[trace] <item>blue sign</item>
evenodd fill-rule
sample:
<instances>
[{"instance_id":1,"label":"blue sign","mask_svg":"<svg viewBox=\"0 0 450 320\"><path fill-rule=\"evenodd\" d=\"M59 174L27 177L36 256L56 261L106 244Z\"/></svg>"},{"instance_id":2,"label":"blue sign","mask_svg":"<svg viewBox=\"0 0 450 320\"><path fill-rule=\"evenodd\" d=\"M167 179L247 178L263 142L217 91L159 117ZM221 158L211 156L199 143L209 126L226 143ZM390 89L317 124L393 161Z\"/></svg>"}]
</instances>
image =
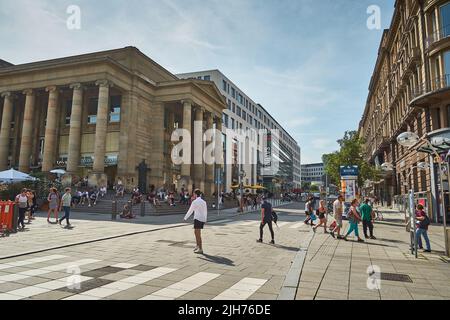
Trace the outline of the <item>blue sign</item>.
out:
<instances>
[{"instance_id":1,"label":"blue sign","mask_svg":"<svg viewBox=\"0 0 450 320\"><path fill-rule=\"evenodd\" d=\"M359 170L358 166L341 166L340 169L340 173L341 177L349 177L347 176L357 177L359 174Z\"/></svg>"}]
</instances>

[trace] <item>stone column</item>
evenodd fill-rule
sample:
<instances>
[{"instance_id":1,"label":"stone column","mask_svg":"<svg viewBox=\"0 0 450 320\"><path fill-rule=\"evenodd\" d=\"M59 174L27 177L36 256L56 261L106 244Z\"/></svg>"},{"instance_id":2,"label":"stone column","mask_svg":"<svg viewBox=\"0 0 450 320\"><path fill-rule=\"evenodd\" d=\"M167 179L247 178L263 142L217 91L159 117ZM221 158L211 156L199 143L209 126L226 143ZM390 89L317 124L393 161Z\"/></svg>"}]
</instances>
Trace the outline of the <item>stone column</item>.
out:
<instances>
[{"instance_id":1,"label":"stone column","mask_svg":"<svg viewBox=\"0 0 450 320\"><path fill-rule=\"evenodd\" d=\"M19 171L28 173L30 170L30 159L32 143L33 123L33 114L35 106L35 92L31 89L23 92L26 96L24 115L21 143L20 149L19 164Z\"/></svg>"},{"instance_id":2,"label":"stone column","mask_svg":"<svg viewBox=\"0 0 450 320\"><path fill-rule=\"evenodd\" d=\"M205 190L204 190L207 195L212 195L214 187L214 165L207 165L206 163L205 168L206 173L205 182ZM208 112L206 115L206 130L213 129L213 117L212 113Z\"/></svg>"},{"instance_id":3,"label":"stone column","mask_svg":"<svg viewBox=\"0 0 450 320\"><path fill-rule=\"evenodd\" d=\"M6 92L1 94L4 99L4 103L2 119L1 127L0 132L0 171L5 171L8 167L9 148L10 140L11 124L13 113L13 98L10 92Z\"/></svg>"},{"instance_id":4,"label":"stone column","mask_svg":"<svg viewBox=\"0 0 450 320\"><path fill-rule=\"evenodd\" d=\"M73 94L71 115L70 124L68 152L67 173L73 174L77 172L80 162L81 134L81 128L83 97L83 89L80 83L70 85L70 88L73 89Z\"/></svg>"},{"instance_id":5,"label":"stone column","mask_svg":"<svg viewBox=\"0 0 450 320\"><path fill-rule=\"evenodd\" d=\"M203 126L204 108L198 107L195 112L194 137L194 182L196 188L202 188L202 180L204 180L205 172L205 168L203 158Z\"/></svg>"},{"instance_id":6,"label":"stone column","mask_svg":"<svg viewBox=\"0 0 450 320\"><path fill-rule=\"evenodd\" d=\"M152 144L151 148L152 152L150 158L150 167L151 171L150 173L151 177L150 184L153 184L157 189L163 186L164 182L164 164L166 160L164 157L165 135L164 128L164 123L165 113L164 104L160 102L157 102L152 105Z\"/></svg>"},{"instance_id":7,"label":"stone column","mask_svg":"<svg viewBox=\"0 0 450 320\"><path fill-rule=\"evenodd\" d=\"M224 185L223 173L224 155L223 151L222 130L222 118L218 117L216 117L216 130L217 130L216 134L218 134L215 141L216 143L215 147L216 171L220 171L222 175L220 178L221 178L222 182L221 188L223 189L224 188L223 183Z\"/></svg>"},{"instance_id":8,"label":"stone column","mask_svg":"<svg viewBox=\"0 0 450 320\"><path fill-rule=\"evenodd\" d=\"M95 144L94 159L92 177L89 178L89 184L92 186L107 186L107 179L104 170L105 166L104 161L106 150L107 127L108 123L109 105L109 93L110 83L106 80L101 80L96 82L96 84L99 88L98 104L96 125Z\"/></svg>"},{"instance_id":9,"label":"stone column","mask_svg":"<svg viewBox=\"0 0 450 320\"><path fill-rule=\"evenodd\" d=\"M184 101L182 101L183 105L183 129L188 130L191 136L193 132L192 127L192 103L189 99ZM179 186L180 191L184 184L185 189L190 191L191 187L191 163L187 164L183 164L181 167L181 178ZM188 152L192 156L192 147L188 150L183 150L183 152ZM189 160L193 157L189 156Z\"/></svg>"},{"instance_id":10,"label":"stone column","mask_svg":"<svg viewBox=\"0 0 450 320\"><path fill-rule=\"evenodd\" d=\"M49 94L47 114L47 120L45 132L44 149L43 155L42 170L44 172L48 172L52 170L55 162L55 153L57 141L56 131L57 125L57 110L59 94L59 89L55 86L51 86L46 88L46 90Z\"/></svg>"}]
</instances>

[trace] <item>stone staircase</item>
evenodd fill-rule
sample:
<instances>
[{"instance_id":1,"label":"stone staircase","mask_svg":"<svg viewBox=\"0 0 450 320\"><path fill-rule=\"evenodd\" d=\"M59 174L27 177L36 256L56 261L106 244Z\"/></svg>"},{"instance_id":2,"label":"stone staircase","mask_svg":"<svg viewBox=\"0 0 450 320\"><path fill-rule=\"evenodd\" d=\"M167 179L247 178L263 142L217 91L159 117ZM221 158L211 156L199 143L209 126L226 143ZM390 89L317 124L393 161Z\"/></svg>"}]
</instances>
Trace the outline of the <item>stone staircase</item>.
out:
<instances>
[{"instance_id":1,"label":"stone staircase","mask_svg":"<svg viewBox=\"0 0 450 320\"><path fill-rule=\"evenodd\" d=\"M190 206L180 204L178 199L176 199L175 206L169 206L167 202L162 202L160 206L153 207L148 201L144 201L144 211L145 215L172 215L185 214ZM94 213L99 214L107 214L111 215L113 210L113 203L116 194L109 192L104 198L100 198L95 206L90 207L86 204L77 206L71 209L72 212ZM130 194L125 194L123 198L117 198L117 213L120 214L124 206L131 198ZM230 199L225 199L225 205L220 207L222 209L237 208L237 204L236 200ZM141 215L142 205L138 204L131 207L134 215ZM213 199L211 196L205 199L208 204L208 208L212 211L212 204L217 202L217 199Z\"/></svg>"}]
</instances>

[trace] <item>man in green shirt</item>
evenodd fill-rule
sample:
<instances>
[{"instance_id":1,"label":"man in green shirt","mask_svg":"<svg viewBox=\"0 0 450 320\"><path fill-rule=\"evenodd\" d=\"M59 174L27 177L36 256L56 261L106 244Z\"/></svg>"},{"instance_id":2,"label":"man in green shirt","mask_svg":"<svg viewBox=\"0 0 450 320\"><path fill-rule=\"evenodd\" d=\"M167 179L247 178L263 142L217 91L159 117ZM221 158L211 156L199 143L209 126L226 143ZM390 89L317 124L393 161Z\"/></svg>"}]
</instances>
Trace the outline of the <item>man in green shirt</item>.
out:
<instances>
[{"instance_id":1,"label":"man in green shirt","mask_svg":"<svg viewBox=\"0 0 450 320\"><path fill-rule=\"evenodd\" d=\"M361 216L363 224L363 228L364 234L366 239L369 238L367 234L367 229L369 229L370 235L370 239L376 239L373 234L373 221L374 217L372 208L369 204L370 199L366 199L362 205L360 207Z\"/></svg>"}]
</instances>

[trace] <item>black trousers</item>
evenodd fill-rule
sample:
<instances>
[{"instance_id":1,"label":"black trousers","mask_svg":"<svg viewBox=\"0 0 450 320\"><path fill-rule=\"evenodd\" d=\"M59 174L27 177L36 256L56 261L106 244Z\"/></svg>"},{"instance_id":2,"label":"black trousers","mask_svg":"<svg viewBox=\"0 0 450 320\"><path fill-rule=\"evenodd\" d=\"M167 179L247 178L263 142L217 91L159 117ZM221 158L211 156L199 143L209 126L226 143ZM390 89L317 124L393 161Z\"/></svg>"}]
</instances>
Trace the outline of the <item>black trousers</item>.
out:
<instances>
[{"instance_id":1,"label":"black trousers","mask_svg":"<svg viewBox=\"0 0 450 320\"><path fill-rule=\"evenodd\" d=\"M274 233L272 223L272 221L265 221L261 223L260 228L260 238L262 241L263 237L263 230L266 224L268 225L271 235L273 241L274 239Z\"/></svg>"},{"instance_id":2,"label":"black trousers","mask_svg":"<svg viewBox=\"0 0 450 320\"><path fill-rule=\"evenodd\" d=\"M367 233L367 229L369 229L370 235L372 238L373 236L373 227L374 229L372 221L364 221L363 219L363 228L364 234L366 238L368 237Z\"/></svg>"},{"instance_id":3,"label":"black trousers","mask_svg":"<svg viewBox=\"0 0 450 320\"><path fill-rule=\"evenodd\" d=\"M27 209L28 208L19 208L18 225L20 227L25 228L25 224L24 222Z\"/></svg>"}]
</instances>

